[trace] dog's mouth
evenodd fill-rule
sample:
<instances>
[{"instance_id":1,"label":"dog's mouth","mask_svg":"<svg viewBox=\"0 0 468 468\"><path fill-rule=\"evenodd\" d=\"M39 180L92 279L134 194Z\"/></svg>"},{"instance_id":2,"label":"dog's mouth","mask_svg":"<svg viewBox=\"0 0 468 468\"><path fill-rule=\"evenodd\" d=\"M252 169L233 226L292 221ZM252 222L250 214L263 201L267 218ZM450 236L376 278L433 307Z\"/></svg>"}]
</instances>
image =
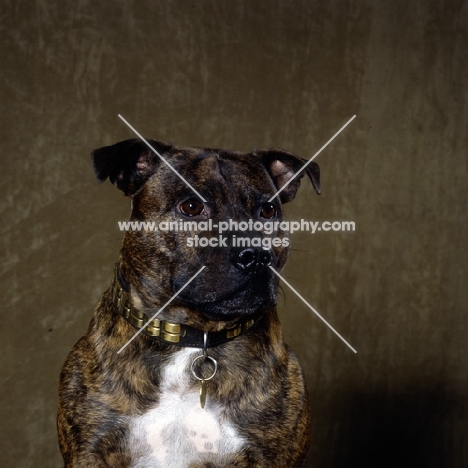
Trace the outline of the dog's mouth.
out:
<instances>
[{"instance_id":1,"label":"dog's mouth","mask_svg":"<svg viewBox=\"0 0 468 468\"><path fill-rule=\"evenodd\" d=\"M195 279L190 285L179 294L178 298L184 305L197 310L211 320L231 320L256 314L266 307L276 305L277 282L269 270L265 270L258 274L244 277L242 282L235 278L230 281L211 275ZM174 285L177 290L178 285L176 280Z\"/></svg>"},{"instance_id":2,"label":"dog's mouth","mask_svg":"<svg viewBox=\"0 0 468 468\"><path fill-rule=\"evenodd\" d=\"M227 297L219 299L215 301L205 302L196 301L189 297L180 297L181 301L187 306L200 312L209 319L214 320L224 320L228 321L256 314L264 308L268 306L272 306L276 305L275 301L271 298L260 297L259 295L253 296L245 289Z\"/></svg>"}]
</instances>

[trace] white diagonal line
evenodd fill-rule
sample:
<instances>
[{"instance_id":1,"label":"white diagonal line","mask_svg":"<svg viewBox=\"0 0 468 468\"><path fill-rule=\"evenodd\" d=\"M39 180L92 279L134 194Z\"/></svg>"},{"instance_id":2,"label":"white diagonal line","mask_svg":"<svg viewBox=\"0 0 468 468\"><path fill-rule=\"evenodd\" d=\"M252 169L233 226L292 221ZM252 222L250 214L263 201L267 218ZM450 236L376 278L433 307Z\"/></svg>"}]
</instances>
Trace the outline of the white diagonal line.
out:
<instances>
[{"instance_id":1,"label":"white diagonal line","mask_svg":"<svg viewBox=\"0 0 468 468\"><path fill-rule=\"evenodd\" d=\"M165 159L162 156L139 132L119 113L118 116L137 136L157 155L178 177L200 197L202 201L206 203L206 200L202 196L183 176Z\"/></svg>"},{"instance_id":2,"label":"white diagonal line","mask_svg":"<svg viewBox=\"0 0 468 468\"><path fill-rule=\"evenodd\" d=\"M188 282L178 290L151 318L141 327L138 331L122 348L116 353L119 354L139 335L158 315L160 313L188 286L201 272L207 266L202 266L198 272L193 275Z\"/></svg>"},{"instance_id":3,"label":"white diagonal line","mask_svg":"<svg viewBox=\"0 0 468 468\"><path fill-rule=\"evenodd\" d=\"M314 159L317 156L344 130L356 117L356 115L354 115L339 131L335 133L332 138L331 138L307 161L301 169L299 169L290 180L268 200L270 202L294 180Z\"/></svg>"},{"instance_id":4,"label":"white diagonal line","mask_svg":"<svg viewBox=\"0 0 468 468\"><path fill-rule=\"evenodd\" d=\"M282 277L271 265L269 265L270 269L293 291L319 318L351 349L354 353L357 353L357 351L333 328L316 310Z\"/></svg>"}]
</instances>

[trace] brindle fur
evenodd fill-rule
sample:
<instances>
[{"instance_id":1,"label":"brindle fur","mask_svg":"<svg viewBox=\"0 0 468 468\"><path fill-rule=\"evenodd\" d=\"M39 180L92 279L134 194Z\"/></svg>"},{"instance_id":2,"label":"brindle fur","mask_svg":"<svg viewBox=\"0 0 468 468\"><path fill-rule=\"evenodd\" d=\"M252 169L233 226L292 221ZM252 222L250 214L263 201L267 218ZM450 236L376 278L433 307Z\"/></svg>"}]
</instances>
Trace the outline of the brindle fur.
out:
<instances>
[{"instance_id":1,"label":"brindle fur","mask_svg":"<svg viewBox=\"0 0 468 468\"><path fill-rule=\"evenodd\" d=\"M204 264L206 268L158 318L184 324L207 331L217 331L230 326L240 319L263 310L263 317L249 332L233 340L210 349L210 355L218 361L218 372L209 385L210 398L223 406L231 422L248 442L224 467L292 468L301 466L309 447L309 409L302 371L294 355L284 342L276 310L278 280L268 268L246 280L232 265L229 248L195 248L186 246L186 239L196 233L168 231L129 231L125 235L119 259L120 281L130 294L133 305L150 317ZM118 314L107 289L95 312L86 335L79 340L64 363L60 379L58 423L59 442L66 467L132 467L128 434L128 416L140 415L158 404L161 369L180 348L140 334L119 356L116 352L137 332ZM149 140L158 150L207 200L214 220L240 220L257 219L260 204L265 202L304 164L304 160L280 150L260 150L247 155L235 152L194 148L179 148ZM183 219L175 207L183 200L194 196L192 190L140 141L130 140L93 152L93 159L96 175L101 182L108 178L132 199L131 220L171 221ZM272 267L281 272L287 258L288 249L272 247ZM283 204L293 199L300 183L299 177L280 194ZM312 162L306 172L319 193L319 168ZM220 468L207 455L206 462L188 468ZM193 389L198 390L200 383L193 377ZM278 204L276 220L281 219L281 205ZM242 283L243 291L230 294ZM201 232L204 237L218 233ZM282 231L275 236L286 236Z\"/></svg>"}]
</instances>

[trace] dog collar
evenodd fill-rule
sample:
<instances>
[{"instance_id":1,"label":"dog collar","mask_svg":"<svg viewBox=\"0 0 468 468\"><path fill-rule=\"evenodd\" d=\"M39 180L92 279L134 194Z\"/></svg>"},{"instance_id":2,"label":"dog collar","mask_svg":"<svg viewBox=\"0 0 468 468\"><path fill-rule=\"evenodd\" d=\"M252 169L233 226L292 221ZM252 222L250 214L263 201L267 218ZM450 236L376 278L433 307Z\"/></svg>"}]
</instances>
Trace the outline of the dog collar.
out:
<instances>
[{"instance_id":1,"label":"dog collar","mask_svg":"<svg viewBox=\"0 0 468 468\"><path fill-rule=\"evenodd\" d=\"M143 330L142 333L148 336L153 337L165 343L174 345L199 348L216 346L232 340L237 337L245 333L256 323L260 320L261 315L256 315L248 320L239 322L233 326L217 332L208 332L206 342L205 341L205 331L185 325L170 322L157 319L152 320ZM110 290L113 304L115 305L119 314L130 324L135 328L139 330L146 324L147 318L142 311L141 311L132 306L128 293L122 287L118 278L118 265L116 264L113 278Z\"/></svg>"}]
</instances>

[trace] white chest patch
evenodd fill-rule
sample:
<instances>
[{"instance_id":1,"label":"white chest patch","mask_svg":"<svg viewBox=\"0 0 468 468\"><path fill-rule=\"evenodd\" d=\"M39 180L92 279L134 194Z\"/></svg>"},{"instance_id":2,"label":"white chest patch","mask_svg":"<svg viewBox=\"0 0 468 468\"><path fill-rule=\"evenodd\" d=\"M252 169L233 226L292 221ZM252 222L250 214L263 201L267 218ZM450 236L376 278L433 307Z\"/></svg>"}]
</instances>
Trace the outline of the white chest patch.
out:
<instances>
[{"instance_id":1,"label":"white chest patch","mask_svg":"<svg viewBox=\"0 0 468 468\"><path fill-rule=\"evenodd\" d=\"M201 351L196 349L182 349L174 355L173 359L163 370L160 390L161 394L159 404L144 415L131 419L130 449L135 459L134 468L180 468L188 466L194 462L209 461L223 463L228 460L230 454L238 453L244 443L234 427L225 419L222 409L209 399L209 385L205 410L200 407L199 391L190 388L190 372L187 368Z\"/></svg>"}]
</instances>

